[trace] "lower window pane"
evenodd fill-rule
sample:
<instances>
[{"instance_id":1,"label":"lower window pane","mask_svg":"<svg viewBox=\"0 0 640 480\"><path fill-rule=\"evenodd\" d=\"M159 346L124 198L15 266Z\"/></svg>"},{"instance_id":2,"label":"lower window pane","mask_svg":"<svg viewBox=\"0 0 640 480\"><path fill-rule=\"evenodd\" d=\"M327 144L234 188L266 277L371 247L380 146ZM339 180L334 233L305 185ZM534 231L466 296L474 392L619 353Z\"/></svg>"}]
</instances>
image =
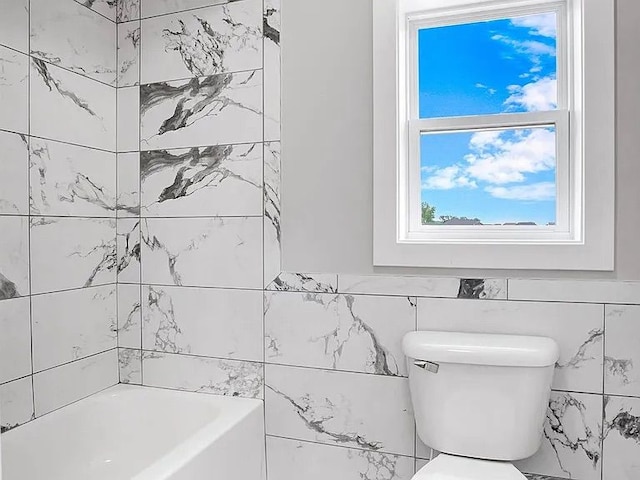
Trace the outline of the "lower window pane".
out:
<instances>
[{"instance_id":1,"label":"lower window pane","mask_svg":"<svg viewBox=\"0 0 640 480\"><path fill-rule=\"evenodd\" d=\"M554 225L556 221L556 138L554 126L543 127L438 133L423 133L420 140L421 176L421 207L423 225Z\"/></svg>"}]
</instances>

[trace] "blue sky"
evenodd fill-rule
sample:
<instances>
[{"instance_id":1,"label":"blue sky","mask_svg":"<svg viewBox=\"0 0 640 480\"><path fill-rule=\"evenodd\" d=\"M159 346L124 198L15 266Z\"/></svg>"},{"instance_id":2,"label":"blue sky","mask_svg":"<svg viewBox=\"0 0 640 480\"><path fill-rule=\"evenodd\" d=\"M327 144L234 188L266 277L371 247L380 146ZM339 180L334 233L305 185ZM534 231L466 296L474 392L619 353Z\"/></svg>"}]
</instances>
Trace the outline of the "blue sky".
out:
<instances>
[{"instance_id":1,"label":"blue sky","mask_svg":"<svg viewBox=\"0 0 640 480\"><path fill-rule=\"evenodd\" d=\"M421 118L549 110L556 108L556 26L554 13L426 29L419 31L419 109ZM498 223L528 221L544 224L555 221L555 133L552 128L433 134L423 135L421 141L422 200L436 207L436 217L443 215L477 217L484 223Z\"/></svg>"}]
</instances>

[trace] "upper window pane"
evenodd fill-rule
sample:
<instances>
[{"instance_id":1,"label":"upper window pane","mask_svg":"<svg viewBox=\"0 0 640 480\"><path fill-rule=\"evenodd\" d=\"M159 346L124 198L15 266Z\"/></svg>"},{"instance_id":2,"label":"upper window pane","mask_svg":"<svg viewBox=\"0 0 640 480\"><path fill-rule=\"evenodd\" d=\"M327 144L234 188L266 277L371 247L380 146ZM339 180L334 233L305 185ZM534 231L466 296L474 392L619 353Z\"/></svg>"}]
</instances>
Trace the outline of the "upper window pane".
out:
<instances>
[{"instance_id":1,"label":"upper window pane","mask_svg":"<svg viewBox=\"0 0 640 480\"><path fill-rule=\"evenodd\" d=\"M477 115L551 110L557 108L557 63L556 58L557 34L557 20L555 12L494 20L420 29L418 33L419 118Z\"/></svg>"}]
</instances>

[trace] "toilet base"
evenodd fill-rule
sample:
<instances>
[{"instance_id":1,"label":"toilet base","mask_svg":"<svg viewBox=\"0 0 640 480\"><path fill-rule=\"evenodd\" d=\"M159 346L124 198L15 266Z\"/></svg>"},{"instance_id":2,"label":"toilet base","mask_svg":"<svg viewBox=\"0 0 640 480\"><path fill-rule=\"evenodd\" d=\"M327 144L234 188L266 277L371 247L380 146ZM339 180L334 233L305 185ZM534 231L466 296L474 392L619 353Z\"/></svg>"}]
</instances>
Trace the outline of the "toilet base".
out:
<instances>
[{"instance_id":1,"label":"toilet base","mask_svg":"<svg viewBox=\"0 0 640 480\"><path fill-rule=\"evenodd\" d=\"M413 476L411 480L526 480L526 477L520 472L510 462L493 461L443 454L439 454L436 458L431 461Z\"/></svg>"}]
</instances>

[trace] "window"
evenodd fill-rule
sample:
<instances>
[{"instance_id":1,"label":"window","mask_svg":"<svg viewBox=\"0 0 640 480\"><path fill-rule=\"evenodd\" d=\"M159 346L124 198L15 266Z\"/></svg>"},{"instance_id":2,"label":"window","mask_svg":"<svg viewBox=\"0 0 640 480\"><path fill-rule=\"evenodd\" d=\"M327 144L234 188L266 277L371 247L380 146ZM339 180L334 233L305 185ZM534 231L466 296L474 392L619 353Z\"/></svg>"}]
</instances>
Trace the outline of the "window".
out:
<instances>
[{"instance_id":1,"label":"window","mask_svg":"<svg viewBox=\"0 0 640 480\"><path fill-rule=\"evenodd\" d=\"M614 193L613 88L613 7L609 0L381 0L374 3L374 259L376 265L444 267L604 270L613 268Z\"/></svg>"}]
</instances>

